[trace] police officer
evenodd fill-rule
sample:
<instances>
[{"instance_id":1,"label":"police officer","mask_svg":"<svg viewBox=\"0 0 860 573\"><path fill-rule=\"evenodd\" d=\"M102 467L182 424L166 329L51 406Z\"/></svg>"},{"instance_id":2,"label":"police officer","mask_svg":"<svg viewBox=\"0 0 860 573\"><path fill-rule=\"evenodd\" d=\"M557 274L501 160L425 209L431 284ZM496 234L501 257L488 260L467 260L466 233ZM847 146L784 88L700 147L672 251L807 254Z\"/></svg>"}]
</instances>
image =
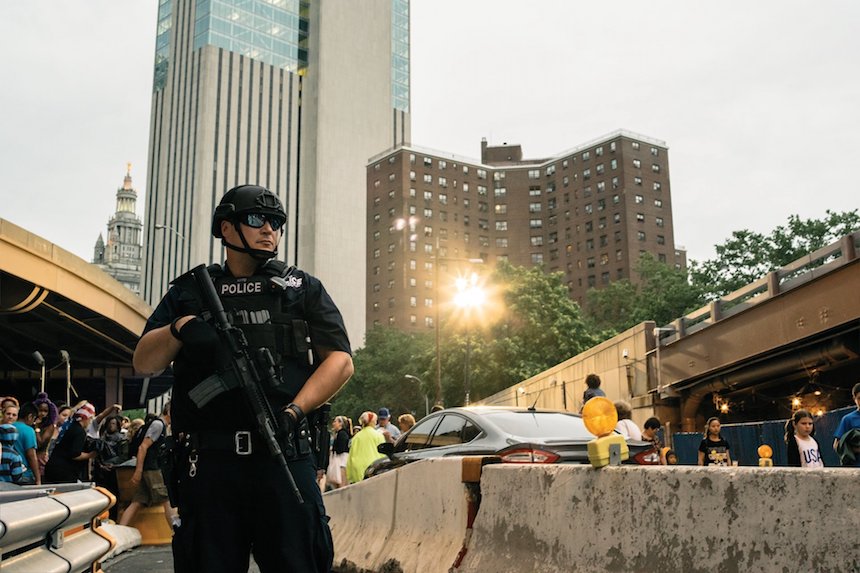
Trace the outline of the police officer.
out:
<instances>
[{"instance_id":1,"label":"police officer","mask_svg":"<svg viewBox=\"0 0 860 573\"><path fill-rule=\"evenodd\" d=\"M254 185L243 185L227 191L213 215L212 232L226 246L226 265L208 267L218 294L234 326L242 329L251 349L268 348L281 376L262 389L279 419L281 431L294 441L286 462L304 501L299 503L280 464L266 448L243 401L242 391L218 374L227 370L229 354L219 347L217 333L202 311L198 296L180 281L175 282L150 317L134 354L134 368L143 373L159 373L172 362L175 380L172 401L173 434L183 436L186 446L177 459L179 524L173 539L174 567L178 573L204 571L208 573L247 571L251 552L263 573L330 571L334 551L308 441L307 416L329 399L346 383L353 371L350 346L340 312L318 279L274 259L287 216L278 197L267 189Z\"/></svg>"}]
</instances>

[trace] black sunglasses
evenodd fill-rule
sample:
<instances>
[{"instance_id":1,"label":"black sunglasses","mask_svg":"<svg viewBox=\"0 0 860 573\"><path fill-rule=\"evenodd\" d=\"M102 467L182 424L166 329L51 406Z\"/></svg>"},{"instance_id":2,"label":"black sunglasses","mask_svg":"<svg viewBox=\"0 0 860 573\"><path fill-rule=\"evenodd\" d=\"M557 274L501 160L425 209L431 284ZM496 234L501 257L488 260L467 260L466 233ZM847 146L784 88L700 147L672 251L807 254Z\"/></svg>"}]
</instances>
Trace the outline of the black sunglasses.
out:
<instances>
[{"instance_id":1,"label":"black sunglasses","mask_svg":"<svg viewBox=\"0 0 860 573\"><path fill-rule=\"evenodd\" d=\"M266 222L268 222L273 231L278 231L286 221L282 218L277 216L268 215L261 213L245 213L240 216L240 222L245 224L250 227L255 228L262 228Z\"/></svg>"}]
</instances>

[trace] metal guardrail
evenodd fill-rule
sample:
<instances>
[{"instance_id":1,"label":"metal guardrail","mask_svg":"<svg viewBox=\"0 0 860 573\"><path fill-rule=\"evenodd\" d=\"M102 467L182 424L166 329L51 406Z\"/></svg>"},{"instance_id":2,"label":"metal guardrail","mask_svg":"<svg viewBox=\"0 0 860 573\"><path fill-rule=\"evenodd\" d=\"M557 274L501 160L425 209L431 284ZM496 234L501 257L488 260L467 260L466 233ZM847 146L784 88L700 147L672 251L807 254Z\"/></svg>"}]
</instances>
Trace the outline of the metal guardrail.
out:
<instances>
[{"instance_id":1,"label":"metal guardrail","mask_svg":"<svg viewBox=\"0 0 860 573\"><path fill-rule=\"evenodd\" d=\"M658 345L674 342L685 336L704 329L724 319L744 311L769 299L798 287L814 279L827 274L855 260L860 249L860 230L841 238L837 241L796 260L781 268L773 271L753 282L673 321L656 332Z\"/></svg>"},{"instance_id":2,"label":"metal guardrail","mask_svg":"<svg viewBox=\"0 0 860 573\"><path fill-rule=\"evenodd\" d=\"M87 484L62 484L57 486L26 488L0 491L0 573L75 573L97 570L97 561L114 546L114 540L98 531L98 516L116 502L114 496L104 489Z\"/></svg>"}]
</instances>

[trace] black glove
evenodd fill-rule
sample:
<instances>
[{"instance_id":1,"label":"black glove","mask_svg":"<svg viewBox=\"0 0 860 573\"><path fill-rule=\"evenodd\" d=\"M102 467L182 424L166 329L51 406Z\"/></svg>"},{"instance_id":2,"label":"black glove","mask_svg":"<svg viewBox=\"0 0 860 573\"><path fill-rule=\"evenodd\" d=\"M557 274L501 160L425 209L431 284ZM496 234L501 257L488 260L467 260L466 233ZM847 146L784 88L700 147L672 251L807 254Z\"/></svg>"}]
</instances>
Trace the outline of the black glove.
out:
<instances>
[{"instance_id":1,"label":"black glove","mask_svg":"<svg viewBox=\"0 0 860 573\"><path fill-rule=\"evenodd\" d=\"M181 350L192 365L203 371L212 371L215 362L215 358L218 354L220 343L217 332L210 324L198 317L187 322L178 330L183 346Z\"/></svg>"},{"instance_id":2,"label":"black glove","mask_svg":"<svg viewBox=\"0 0 860 573\"><path fill-rule=\"evenodd\" d=\"M285 410L278 411L278 422L279 426L277 436L285 456L287 460L295 459L296 455L296 448L295 433L299 423L291 413Z\"/></svg>"}]
</instances>

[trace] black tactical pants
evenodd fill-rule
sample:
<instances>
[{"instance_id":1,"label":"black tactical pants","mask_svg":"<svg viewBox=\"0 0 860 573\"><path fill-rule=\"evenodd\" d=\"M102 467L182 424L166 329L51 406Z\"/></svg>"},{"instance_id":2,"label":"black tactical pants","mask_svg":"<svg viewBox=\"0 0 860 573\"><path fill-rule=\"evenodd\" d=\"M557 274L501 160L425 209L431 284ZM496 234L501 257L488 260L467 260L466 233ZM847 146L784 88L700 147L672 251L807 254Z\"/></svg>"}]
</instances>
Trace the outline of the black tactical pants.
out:
<instances>
[{"instance_id":1,"label":"black tactical pants","mask_svg":"<svg viewBox=\"0 0 860 573\"><path fill-rule=\"evenodd\" d=\"M251 552L262 573L311 572L329 573L332 565L333 545L312 459L308 456L288 464L304 500L301 505L287 484L287 479L277 461L266 453L256 453L244 456L222 451L198 451L195 476L188 477L188 468L182 468L185 483L180 485L180 500L179 507L181 526L176 530L173 541L174 567L176 573L247 573Z\"/></svg>"}]
</instances>

